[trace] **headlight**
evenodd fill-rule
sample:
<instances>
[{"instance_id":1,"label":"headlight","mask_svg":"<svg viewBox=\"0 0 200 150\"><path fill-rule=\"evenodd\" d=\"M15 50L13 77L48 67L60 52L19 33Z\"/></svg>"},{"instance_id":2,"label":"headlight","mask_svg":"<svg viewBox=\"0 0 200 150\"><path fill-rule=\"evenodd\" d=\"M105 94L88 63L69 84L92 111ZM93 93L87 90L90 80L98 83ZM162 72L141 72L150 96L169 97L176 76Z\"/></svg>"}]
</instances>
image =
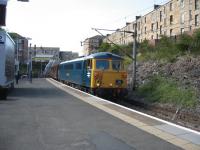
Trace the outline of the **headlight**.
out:
<instances>
[{"instance_id":1,"label":"headlight","mask_svg":"<svg viewBox=\"0 0 200 150\"><path fill-rule=\"evenodd\" d=\"M116 80L115 84L118 85L122 85L123 84L123 80Z\"/></svg>"}]
</instances>

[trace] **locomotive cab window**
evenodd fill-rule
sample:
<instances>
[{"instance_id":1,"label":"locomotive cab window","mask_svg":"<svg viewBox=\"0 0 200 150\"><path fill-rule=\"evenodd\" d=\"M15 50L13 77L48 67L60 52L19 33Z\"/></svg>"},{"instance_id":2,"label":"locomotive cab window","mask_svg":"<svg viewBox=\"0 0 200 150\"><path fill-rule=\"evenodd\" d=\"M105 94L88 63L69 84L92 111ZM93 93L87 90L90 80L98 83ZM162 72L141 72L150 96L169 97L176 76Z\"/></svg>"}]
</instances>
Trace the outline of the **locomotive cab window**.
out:
<instances>
[{"instance_id":1,"label":"locomotive cab window","mask_svg":"<svg viewBox=\"0 0 200 150\"><path fill-rule=\"evenodd\" d=\"M96 60L96 69L105 70L109 69L109 61L107 60Z\"/></svg>"},{"instance_id":2,"label":"locomotive cab window","mask_svg":"<svg viewBox=\"0 0 200 150\"><path fill-rule=\"evenodd\" d=\"M123 65L121 61L112 61L112 69L115 70L123 70Z\"/></svg>"}]
</instances>

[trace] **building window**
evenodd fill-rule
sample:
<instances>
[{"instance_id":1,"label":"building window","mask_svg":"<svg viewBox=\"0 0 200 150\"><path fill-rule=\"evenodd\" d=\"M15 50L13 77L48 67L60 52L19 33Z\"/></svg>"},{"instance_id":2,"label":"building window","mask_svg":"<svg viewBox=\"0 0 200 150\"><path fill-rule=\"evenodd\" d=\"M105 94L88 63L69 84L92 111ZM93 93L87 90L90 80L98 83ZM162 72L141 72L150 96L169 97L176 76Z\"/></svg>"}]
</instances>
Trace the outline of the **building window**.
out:
<instances>
[{"instance_id":1,"label":"building window","mask_svg":"<svg viewBox=\"0 0 200 150\"><path fill-rule=\"evenodd\" d=\"M173 29L170 29L170 37L174 36L173 35Z\"/></svg>"},{"instance_id":2,"label":"building window","mask_svg":"<svg viewBox=\"0 0 200 150\"><path fill-rule=\"evenodd\" d=\"M184 14L185 13L181 14L181 24L184 24L185 19L184 18Z\"/></svg>"},{"instance_id":3,"label":"building window","mask_svg":"<svg viewBox=\"0 0 200 150\"><path fill-rule=\"evenodd\" d=\"M173 15L171 15L170 18L170 25L172 25L173 21Z\"/></svg>"},{"instance_id":4,"label":"building window","mask_svg":"<svg viewBox=\"0 0 200 150\"><path fill-rule=\"evenodd\" d=\"M166 11L166 10L165 6L164 9L164 15Z\"/></svg>"},{"instance_id":5,"label":"building window","mask_svg":"<svg viewBox=\"0 0 200 150\"><path fill-rule=\"evenodd\" d=\"M195 15L195 26L198 26L199 24L199 15Z\"/></svg>"},{"instance_id":6,"label":"building window","mask_svg":"<svg viewBox=\"0 0 200 150\"><path fill-rule=\"evenodd\" d=\"M158 30L158 21L156 24L156 30Z\"/></svg>"},{"instance_id":7,"label":"building window","mask_svg":"<svg viewBox=\"0 0 200 150\"><path fill-rule=\"evenodd\" d=\"M180 5L182 9L184 6L184 0L180 0Z\"/></svg>"},{"instance_id":8,"label":"building window","mask_svg":"<svg viewBox=\"0 0 200 150\"><path fill-rule=\"evenodd\" d=\"M154 38L153 34L151 37L152 41Z\"/></svg>"},{"instance_id":9,"label":"building window","mask_svg":"<svg viewBox=\"0 0 200 150\"><path fill-rule=\"evenodd\" d=\"M158 39L158 34L156 34L156 39Z\"/></svg>"},{"instance_id":10,"label":"building window","mask_svg":"<svg viewBox=\"0 0 200 150\"><path fill-rule=\"evenodd\" d=\"M138 36L138 42L140 39L140 34L136 35Z\"/></svg>"},{"instance_id":11,"label":"building window","mask_svg":"<svg viewBox=\"0 0 200 150\"><path fill-rule=\"evenodd\" d=\"M167 24L166 19L165 17L164 22L164 23L165 28Z\"/></svg>"},{"instance_id":12,"label":"building window","mask_svg":"<svg viewBox=\"0 0 200 150\"><path fill-rule=\"evenodd\" d=\"M181 28L181 34L185 33L184 32L184 28Z\"/></svg>"},{"instance_id":13,"label":"building window","mask_svg":"<svg viewBox=\"0 0 200 150\"><path fill-rule=\"evenodd\" d=\"M144 19L144 20L146 24L146 16Z\"/></svg>"},{"instance_id":14,"label":"building window","mask_svg":"<svg viewBox=\"0 0 200 150\"><path fill-rule=\"evenodd\" d=\"M147 27L145 27L145 35L146 33Z\"/></svg>"},{"instance_id":15,"label":"building window","mask_svg":"<svg viewBox=\"0 0 200 150\"><path fill-rule=\"evenodd\" d=\"M171 12L172 10L172 4L171 2L169 6L170 10Z\"/></svg>"},{"instance_id":16,"label":"building window","mask_svg":"<svg viewBox=\"0 0 200 150\"><path fill-rule=\"evenodd\" d=\"M162 35L162 24L160 27L160 35Z\"/></svg>"},{"instance_id":17,"label":"building window","mask_svg":"<svg viewBox=\"0 0 200 150\"><path fill-rule=\"evenodd\" d=\"M160 23L162 20L162 11L160 11Z\"/></svg>"},{"instance_id":18,"label":"building window","mask_svg":"<svg viewBox=\"0 0 200 150\"><path fill-rule=\"evenodd\" d=\"M151 31L154 31L154 23L152 23L151 27Z\"/></svg>"},{"instance_id":19,"label":"building window","mask_svg":"<svg viewBox=\"0 0 200 150\"><path fill-rule=\"evenodd\" d=\"M192 18L192 10L189 10L189 19L191 22Z\"/></svg>"},{"instance_id":20,"label":"building window","mask_svg":"<svg viewBox=\"0 0 200 150\"><path fill-rule=\"evenodd\" d=\"M195 0L195 10L199 9L200 3L199 5L200 1L200 0Z\"/></svg>"},{"instance_id":21,"label":"building window","mask_svg":"<svg viewBox=\"0 0 200 150\"><path fill-rule=\"evenodd\" d=\"M140 30L140 22L138 22L137 26L138 24L138 30Z\"/></svg>"},{"instance_id":22,"label":"building window","mask_svg":"<svg viewBox=\"0 0 200 150\"><path fill-rule=\"evenodd\" d=\"M192 26L191 27L190 25L189 30L192 31Z\"/></svg>"}]
</instances>

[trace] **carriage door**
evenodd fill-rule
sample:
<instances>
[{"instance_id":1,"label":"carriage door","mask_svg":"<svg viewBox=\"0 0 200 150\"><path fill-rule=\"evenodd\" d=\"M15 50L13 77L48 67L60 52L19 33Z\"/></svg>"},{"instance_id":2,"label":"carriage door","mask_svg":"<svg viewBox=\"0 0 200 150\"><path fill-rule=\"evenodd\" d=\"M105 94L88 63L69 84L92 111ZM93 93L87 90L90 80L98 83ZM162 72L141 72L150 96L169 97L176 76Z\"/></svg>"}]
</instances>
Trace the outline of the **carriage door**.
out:
<instances>
[{"instance_id":1,"label":"carriage door","mask_svg":"<svg viewBox=\"0 0 200 150\"><path fill-rule=\"evenodd\" d=\"M83 71L83 77L82 75L83 81L83 85L87 87L90 87L91 79L91 75L92 63L92 59L89 59L84 61L84 65L82 66L84 66Z\"/></svg>"}]
</instances>

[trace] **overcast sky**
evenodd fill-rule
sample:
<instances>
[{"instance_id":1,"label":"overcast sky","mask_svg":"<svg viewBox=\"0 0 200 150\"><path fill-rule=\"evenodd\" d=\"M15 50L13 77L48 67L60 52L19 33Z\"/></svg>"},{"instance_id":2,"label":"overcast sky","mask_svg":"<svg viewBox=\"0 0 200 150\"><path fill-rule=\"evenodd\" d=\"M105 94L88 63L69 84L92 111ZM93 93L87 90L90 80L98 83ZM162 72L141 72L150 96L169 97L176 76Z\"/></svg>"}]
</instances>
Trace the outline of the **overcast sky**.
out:
<instances>
[{"instance_id":1,"label":"overcast sky","mask_svg":"<svg viewBox=\"0 0 200 150\"><path fill-rule=\"evenodd\" d=\"M68 51L79 52L79 54L82 54L83 47L81 47L80 41L84 41L86 38L97 35L95 31L91 30L91 28L100 28L113 29L122 28L126 22L134 21L136 15L140 15L152 10L154 3L159 4L167 2L169 0L28 0L31 2L20 2L16 0L9 0L7 6L7 12L6 29L11 32L16 32L25 37L28 37L32 39L31 41L32 45L36 44L38 46L49 47L51 46L56 47L60 47L60 51Z\"/></svg>"}]
</instances>

